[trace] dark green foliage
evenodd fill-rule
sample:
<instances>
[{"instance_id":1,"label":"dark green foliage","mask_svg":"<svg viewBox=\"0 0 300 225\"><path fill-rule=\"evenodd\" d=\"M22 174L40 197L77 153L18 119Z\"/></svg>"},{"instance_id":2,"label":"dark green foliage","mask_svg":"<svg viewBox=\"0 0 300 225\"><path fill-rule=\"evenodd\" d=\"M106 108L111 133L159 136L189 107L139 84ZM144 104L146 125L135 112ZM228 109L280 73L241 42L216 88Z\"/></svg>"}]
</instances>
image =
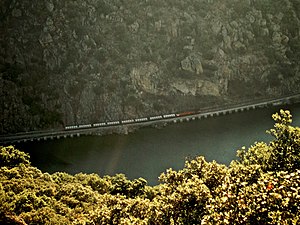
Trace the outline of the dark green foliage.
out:
<instances>
[{"instance_id":1,"label":"dark green foliage","mask_svg":"<svg viewBox=\"0 0 300 225\"><path fill-rule=\"evenodd\" d=\"M23 70L25 69L20 68L22 67L16 64L15 65L5 64L0 70L0 74L2 74L2 78L6 80L11 81L16 83L18 82L18 78L19 74L23 73Z\"/></svg>"},{"instance_id":2,"label":"dark green foliage","mask_svg":"<svg viewBox=\"0 0 300 225\"><path fill-rule=\"evenodd\" d=\"M269 143L256 143L247 150L243 148L236 153L239 159L232 162L229 167L213 162L207 162L202 155L186 162L182 170L176 171L169 169L160 176L161 184L153 187L147 186L147 181L141 178L130 181L122 174L101 177L96 174L86 174L80 173L75 176L60 172L52 174L44 173L29 164L29 156L11 146L7 147L1 147L0 190L0 224L115 224L151 224L155 225L170 224L267 224L299 224L300 220L300 170L299 166L300 156L299 150L300 128L290 126L292 121L290 112L282 110L278 113L273 115L275 122L274 128L268 132L276 138Z\"/></svg>"}]
</instances>

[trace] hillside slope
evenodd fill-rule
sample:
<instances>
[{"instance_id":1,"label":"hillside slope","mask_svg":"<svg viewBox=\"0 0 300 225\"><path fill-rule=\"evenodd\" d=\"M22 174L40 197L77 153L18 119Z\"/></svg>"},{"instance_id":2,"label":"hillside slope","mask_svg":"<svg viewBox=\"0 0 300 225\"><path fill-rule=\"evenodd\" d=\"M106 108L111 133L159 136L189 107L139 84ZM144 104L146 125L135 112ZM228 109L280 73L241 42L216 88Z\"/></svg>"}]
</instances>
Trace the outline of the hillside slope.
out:
<instances>
[{"instance_id":1,"label":"hillside slope","mask_svg":"<svg viewBox=\"0 0 300 225\"><path fill-rule=\"evenodd\" d=\"M11 133L22 131L64 126L68 124L87 123L159 114L200 108L212 104L222 104L250 99L287 94L300 91L300 71L299 67L300 51L300 3L296 0L239 1L235 0L167 0L163 1L151 0L112 0L85 0L69 1L47 0L2 0L0 7L0 98L1 105L0 133Z\"/></svg>"}]
</instances>

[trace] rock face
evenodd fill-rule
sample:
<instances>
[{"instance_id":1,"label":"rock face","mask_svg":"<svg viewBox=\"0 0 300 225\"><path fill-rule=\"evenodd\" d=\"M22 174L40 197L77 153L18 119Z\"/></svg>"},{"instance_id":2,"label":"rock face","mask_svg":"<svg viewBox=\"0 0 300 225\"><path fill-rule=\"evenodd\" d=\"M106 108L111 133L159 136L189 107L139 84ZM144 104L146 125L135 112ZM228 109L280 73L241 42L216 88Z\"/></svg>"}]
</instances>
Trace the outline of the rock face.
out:
<instances>
[{"instance_id":1,"label":"rock face","mask_svg":"<svg viewBox=\"0 0 300 225\"><path fill-rule=\"evenodd\" d=\"M183 95L202 96L211 96L220 97L220 90L221 92L219 85L209 81L202 80L196 79L187 81L182 79L180 79L173 83L172 82L172 87L177 91L181 92Z\"/></svg>"},{"instance_id":2,"label":"rock face","mask_svg":"<svg viewBox=\"0 0 300 225\"><path fill-rule=\"evenodd\" d=\"M185 58L185 59L181 61L181 66L183 70L193 72L191 73L202 74L203 72L203 68L201 62L201 61L197 55L191 55Z\"/></svg>"},{"instance_id":3,"label":"rock face","mask_svg":"<svg viewBox=\"0 0 300 225\"><path fill-rule=\"evenodd\" d=\"M137 68L135 66L130 73L132 83L137 90L143 92L147 92L152 94L156 94L160 91L157 87L159 78L161 76L160 71L157 65L153 63L149 62L148 64L147 62L142 64Z\"/></svg>"},{"instance_id":4,"label":"rock face","mask_svg":"<svg viewBox=\"0 0 300 225\"><path fill-rule=\"evenodd\" d=\"M249 99L277 96L300 91L300 4L298 0L267 0L261 1L249 0L245 1L235 0L168 0L164 1L148 0L144 1L138 0L123 1L91 0L64 1L52 0L3 0L0 4L0 130L2 134L41 129L58 128L73 124L92 123L99 121L114 120L201 108L205 104L224 104L228 101L243 101Z\"/></svg>"}]
</instances>

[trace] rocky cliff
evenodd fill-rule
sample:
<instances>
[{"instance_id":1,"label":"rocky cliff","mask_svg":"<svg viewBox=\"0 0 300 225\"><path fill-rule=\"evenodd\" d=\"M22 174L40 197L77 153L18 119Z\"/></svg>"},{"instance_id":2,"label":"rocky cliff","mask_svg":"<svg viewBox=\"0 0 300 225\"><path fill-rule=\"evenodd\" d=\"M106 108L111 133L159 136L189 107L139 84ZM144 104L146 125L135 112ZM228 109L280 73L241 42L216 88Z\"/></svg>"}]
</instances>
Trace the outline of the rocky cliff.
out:
<instances>
[{"instance_id":1,"label":"rocky cliff","mask_svg":"<svg viewBox=\"0 0 300 225\"><path fill-rule=\"evenodd\" d=\"M4 134L22 131L63 127L68 124L90 123L107 120L113 120L195 109L210 105L256 98L277 96L300 91L300 2L296 0L184 0L79 0L69 1L47 0L3 0L0 4L0 99L1 105L0 132Z\"/></svg>"}]
</instances>

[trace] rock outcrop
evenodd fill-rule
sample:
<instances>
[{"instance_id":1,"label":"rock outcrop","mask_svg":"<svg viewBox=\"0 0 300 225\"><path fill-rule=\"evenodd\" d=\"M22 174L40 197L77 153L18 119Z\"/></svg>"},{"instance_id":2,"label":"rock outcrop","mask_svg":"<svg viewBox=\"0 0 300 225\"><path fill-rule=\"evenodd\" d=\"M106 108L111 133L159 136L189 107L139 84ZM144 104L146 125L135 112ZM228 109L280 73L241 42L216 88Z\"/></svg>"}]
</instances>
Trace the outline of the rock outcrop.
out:
<instances>
[{"instance_id":1,"label":"rock outcrop","mask_svg":"<svg viewBox=\"0 0 300 225\"><path fill-rule=\"evenodd\" d=\"M186 1L174 0L159 1L153 0L131 0L131 2L99 0L60 1L56 0L3 0L0 4L0 97L1 106L0 130L2 134L41 129L60 128L72 124L92 123L97 121L114 120L201 108L203 104L227 103L225 101L243 101L247 99L277 96L300 91L300 5L298 0L269 0L261 1L249 0L245 1L231 0L190 0Z\"/></svg>"}]
</instances>

